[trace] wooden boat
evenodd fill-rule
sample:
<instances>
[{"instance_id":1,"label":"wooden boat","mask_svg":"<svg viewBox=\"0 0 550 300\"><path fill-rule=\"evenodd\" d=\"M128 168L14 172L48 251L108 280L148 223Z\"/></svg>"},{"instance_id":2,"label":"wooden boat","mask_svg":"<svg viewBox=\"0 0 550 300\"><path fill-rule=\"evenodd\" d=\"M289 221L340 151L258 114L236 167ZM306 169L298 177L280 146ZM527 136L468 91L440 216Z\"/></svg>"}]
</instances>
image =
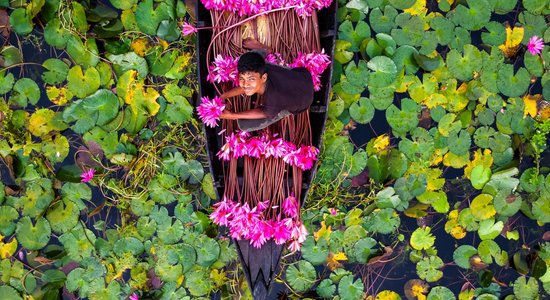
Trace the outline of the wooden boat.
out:
<instances>
[{"instance_id":1,"label":"wooden boat","mask_svg":"<svg viewBox=\"0 0 550 300\"><path fill-rule=\"evenodd\" d=\"M234 241L238 255L254 299L271 299L276 298L269 295L274 275L277 274L279 265L285 245L276 245L271 239L259 249L252 247L247 240ZM327 117L328 104L330 100L330 94L332 71L332 63L324 72L321 77L322 88L314 94L314 101L309 110L309 120L311 127L311 142L313 146L320 148ZM208 57L207 53L213 36L212 30L199 30L197 34L196 49L198 63L199 99L203 96L213 97L218 94L215 88L206 78L208 73ZM338 1L334 0L330 6L317 12L316 16L319 33L320 46L333 61L334 47L337 33L336 14ZM209 158L210 169L219 200L224 194L224 173L222 163L216 155L223 144L219 134L220 128L203 127L206 136L207 154ZM196 15L197 27L212 27L211 13L203 6L201 2L197 0ZM314 167L302 174L302 183L300 197L300 202L303 206L316 170ZM243 180L243 174L237 174L240 184Z\"/></svg>"}]
</instances>

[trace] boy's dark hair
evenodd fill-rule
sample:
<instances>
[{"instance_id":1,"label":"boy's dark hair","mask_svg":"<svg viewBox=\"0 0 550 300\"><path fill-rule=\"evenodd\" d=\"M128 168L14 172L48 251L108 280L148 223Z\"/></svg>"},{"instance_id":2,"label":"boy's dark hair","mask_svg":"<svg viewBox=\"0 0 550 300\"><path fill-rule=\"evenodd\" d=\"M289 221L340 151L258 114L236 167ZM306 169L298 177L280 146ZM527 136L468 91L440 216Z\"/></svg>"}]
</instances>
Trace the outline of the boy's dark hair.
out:
<instances>
[{"instance_id":1,"label":"boy's dark hair","mask_svg":"<svg viewBox=\"0 0 550 300\"><path fill-rule=\"evenodd\" d=\"M247 52L240 56L237 67L239 73L253 72L257 72L262 76L266 71L266 65L265 60L261 54L254 52Z\"/></svg>"}]
</instances>

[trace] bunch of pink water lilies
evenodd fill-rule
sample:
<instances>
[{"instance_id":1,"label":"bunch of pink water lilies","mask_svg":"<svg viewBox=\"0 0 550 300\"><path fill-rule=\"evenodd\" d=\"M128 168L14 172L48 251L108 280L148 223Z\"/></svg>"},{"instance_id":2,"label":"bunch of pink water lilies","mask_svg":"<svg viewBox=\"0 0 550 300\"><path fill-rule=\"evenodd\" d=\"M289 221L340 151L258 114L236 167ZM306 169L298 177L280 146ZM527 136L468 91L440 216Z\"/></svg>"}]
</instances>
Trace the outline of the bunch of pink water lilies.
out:
<instances>
[{"instance_id":1,"label":"bunch of pink water lilies","mask_svg":"<svg viewBox=\"0 0 550 300\"><path fill-rule=\"evenodd\" d=\"M304 146L298 147L292 143L281 138L270 136L264 133L260 136L251 136L248 132L241 131L232 133L226 137L226 142L221 148L217 155L219 159L224 160L236 159L247 156L257 158L282 158L286 163L299 168L305 171L311 169L319 153L319 149L313 146Z\"/></svg>"},{"instance_id":2,"label":"bunch of pink water lilies","mask_svg":"<svg viewBox=\"0 0 550 300\"><path fill-rule=\"evenodd\" d=\"M299 206L295 197L289 196L283 201L282 206L277 217L268 219L266 215L269 208L269 201L259 202L256 207L251 208L246 202L245 204L237 203L225 197L222 201L214 205L215 209L210 215L210 219L212 219L215 224L228 227L232 238L239 240L243 239L250 240L250 244L257 248L261 248L268 240L273 239L276 244L281 245L289 242L288 248L292 251L298 251L305 240L307 236L307 231L301 220L299 220ZM271 209L276 209L279 207L271 207Z\"/></svg>"},{"instance_id":3,"label":"bunch of pink water lilies","mask_svg":"<svg viewBox=\"0 0 550 300\"><path fill-rule=\"evenodd\" d=\"M321 9L330 6L333 0L251 0L201 0L207 10L212 10L225 11L235 13L241 16L247 16L276 9L288 7L293 7L298 15L302 17L311 16L312 11Z\"/></svg>"}]
</instances>

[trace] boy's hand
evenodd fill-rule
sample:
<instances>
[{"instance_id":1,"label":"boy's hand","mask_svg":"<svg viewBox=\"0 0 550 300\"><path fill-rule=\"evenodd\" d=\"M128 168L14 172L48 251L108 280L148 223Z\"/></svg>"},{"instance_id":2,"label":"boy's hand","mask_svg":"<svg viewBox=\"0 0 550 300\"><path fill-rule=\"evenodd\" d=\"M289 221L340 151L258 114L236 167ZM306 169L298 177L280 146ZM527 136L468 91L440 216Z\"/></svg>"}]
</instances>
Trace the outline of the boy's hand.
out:
<instances>
[{"instance_id":1,"label":"boy's hand","mask_svg":"<svg viewBox=\"0 0 550 300\"><path fill-rule=\"evenodd\" d=\"M236 119L236 118L235 114L227 109L225 109L220 116L220 119L227 119L231 120L232 119Z\"/></svg>"}]
</instances>

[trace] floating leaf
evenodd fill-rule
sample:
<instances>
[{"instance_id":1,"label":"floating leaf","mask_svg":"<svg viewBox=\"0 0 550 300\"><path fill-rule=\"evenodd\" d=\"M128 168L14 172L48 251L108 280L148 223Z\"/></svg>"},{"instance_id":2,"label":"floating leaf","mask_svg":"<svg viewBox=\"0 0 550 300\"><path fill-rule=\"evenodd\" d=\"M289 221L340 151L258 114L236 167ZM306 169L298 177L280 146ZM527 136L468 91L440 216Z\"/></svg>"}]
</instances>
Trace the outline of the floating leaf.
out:
<instances>
[{"instance_id":1,"label":"floating leaf","mask_svg":"<svg viewBox=\"0 0 550 300\"><path fill-rule=\"evenodd\" d=\"M60 201L49 209L46 217L50 224L52 229L55 233L62 234L69 231L77 225L79 218L79 210L77 206L73 202L68 200L63 200L65 201Z\"/></svg>"},{"instance_id":2,"label":"floating leaf","mask_svg":"<svg viewBox=\"0 0 550 300\"><path fill-rule=\"evenodd\" d=\"M343 40L347 41L351 43L349 50L352 51L358 51L361 43L364 39L368 38L371 34L369 26L367 23L361 20L356 24L355 29L353 26L351 21L347 20L340 24L338 29L339 33L339 38Z\"/></svg>"},{"instance_id":3,"label":"floating leaf","mask_svg":"<svg viewBox=\"0 0 550 300\"><path fill-rule=\"evenodd\" d=\"M65 104L73 98L73 94L71 93L67 87L63 87L59 88L55 86L47 86L46 89L46 93L51 102L52 102L57 105L61 106Z\"/></svg>"},{"instance_id":4,"label":"floating leaf","mask_svg":"<svg viewBox=\"0 0 550 300\"><path fill-rule=\"evenodd\" d=\"M519 210L523 202L521 196L517 194L513 194L508 190L503 189L499 190L494 199L494 206L496 211L499 215L506 216L512 216L516 214Z\"/></svg>"},{"instance_id":5,"label":"floating leaf","mask_svg":"<svg viewBox=\"0 0 550 300\"><path fill-rule=\"evenodd\" d=\"M298 292L302 292L306 291L311 288L316 278L316 274L315 269L312 264L304 260L300 260L295 264L289 265L286 270L285 277L291 287Z\"/></svg>"},{"instance_id":6,"label":"floating leaf","mask_svg":"<svg viewBox=\"0 0 550 300\"><path fill-rule=\"evenodd\" d=\"M524 37L524 27L517 27L511 28L509 24L506 24L506 39L504 43L499 46L499 49L501 49L506 57L512 57L518 52L519 46L522 41Z\"/></svg>"},{"instance_id":7,"label":"floating leaf","mask_svg":"<svg viewBox=\"0 0 550 300\"><path fill-rule=\"evenodd\" d=\"M31 79L27 78L20 78L13 86L13 91L16 93L12 93L10 98L10 102L14 102L23 108L27 106L27 102L29 102L35 106L40 98L40 90L36 82Z\"/></svg>"},{"instance_id":8,"label":"floating leaf","mask_svg":"<svg viewBox=\"0 0 550 300\"><path fill-rule=\"evenodd\" d=\"M27 183L24 196L21 197L21 203L23 207L22 215L27 216L35 217L41 214L50 204L54 197L54 193L52 188L52 184L51 180L44 178L41 178L34 180Z\"/></svg>"},{"instance_id":9,"label":"floating leaf","mask_svg":"<svg viewBox=\"0 0 550 300\"><path fill-rule=\"evenodd\" d=\"M63 118L66 123L76 121L72 129L81 134L91 129L96 125L103 125L115 118L118 113L118 107L119 103L117 97L109 90L102 89L96 91L94 94L84 99L73 102L63 113Z\"/></svg>"},{"instance_id":10,"label":"floating leaf","mask_svg":"<svg viewBox=\"0 0 550 300\"><path fill-rule=\"evenodd\" d=\"M156 35L158 26L162 20L166 20L172 17L173 19L172 13L173 7L170 7L168 3L163 2L158 5L154 9L153 4L154 4L153 0L146 0L140 2L137 6L135 11L137 24L140 30L145 33L149 35Z\"/></svg>"},{"instance_id":11,"label":"floating leaf","mask_svg":"<svg viewBox=\"0 0 550 300\"><path fill-rule=\"evenodd\" d=\"M417 115L421 108L411 99L406 98L402 99L401 106L401 110L393 104L386 110L386 117L390 125L396 134L400 135L405 135L409 131L417 127L418 123L418 119Z\"/></svg>"},{"instance_id":12,"label":"floating leaf","mask_svg":"<svg viewBox=\"0 0 550 300\"><path fill-rule=\"evenodd\" d=\"M123 257L124 253L130 253L134 256L139 256L142 252L143 254L144 248L143 243L136 238L134 237L124 237L120 239L119 239L114 243L113 247L113 251L117 256L122 257Z\"/></svg>"},{"instance_id":13,"label":"floating leaf","mask_svg":"<svg viewBox=\"0 0 550 300\"><path fill-rule=\"evenodd\" d=\"M26 35L32 32L33 28L32 17L25 8L20 7L13 10L9 17L9 21L12 29L18 34L22 35Z\"/></svg>"},{"instance_id":14,"label":"floating leaf","mask_svg":"<svg viewBox=\"0 0 550 300\"><path fill-rule=\"evenodd\" d=\"M0 234L4 236L10 236L14 232L16 227L16 223L15 221L19 216L19 214L13 207L9 206L0 206ZM1 186L0 184L0 188L4 188Z\"/></svg>"},{"instance_id":15,"label":"floating leaf","mask_svg":"<svg viewBox=\"0 0 550 300\"><path fill-rule=\"evenodd\" d=\"M23 299L15 289L10 286L5 285L1 285L3 286L0 286L0 293L5 300L21 300Z\"/></svg>"},{"instance_id":16,"label":"floating leaf","mask_svg":"<svg viewBox=\"0 0 550 300\"><path fill-rule=\"evenodd\" d=\"M220 246L216 240L209 238L205 236L201 236L201 237L197 239L195 245L195 249L197 253L197 264L202 266L207 267L211 265L218 259L220 252ZM181 227L181 223L180 224Z\"/></svg>"},{"instance_id":17,"label":"floating leaf","mask_svg":"<svg viewBox=\"0 0 550 300\"><path fill-rule=\"evenodd\" d=\"M491 174L491 169L486 167L482 165L476 165L472 170L471 174L471 178L472 186L477 189L482 189L485 184L490 180Z\"/></svg>"},{"instance_id":18,"label":"floating leaf","mask_svg":"<svg viewBox=\"0 0 550 300\"><path fill-rule=\"evenodd\" d=\"M138 55L134 52L128 52L128 53L116 55L107 55L107 57L114 65L115 70L119 73L124 73L129 70L134 70L138 71L139 77L144 78L149 72L146 60Z\"/></svg>"},{"instance_id":19,"label":"floating leaf","mask_svg":"<svg viewBox=\"0 0 550 300\"><path fill-rule=\"evenodd\" d=\"M4 75L5 72L0 72L0 94L5 94L11 90L13 86L15 81L14 76L12 73L8 73L7 75Z\"/></svg>"},{"instance_id":20,"label":"floating leaf","mask_svg":"<svg viewBox=\"0 0 550 300\"><path fill-rule=\"evenodd\" d=\"M455 154L459 156L464 155L468 153L471 145L471 138L469 134L466 130L461 130L459 134L457 133L450 133L448 137L448 146L450 151Z\"/></svg>"},{"instance_id":21,"label":"floating leaf","mask_svg":"<svg viewBox=\"0 0 550 300\"><path fill-rule=\"evenodd\" d=\"M370 12L369 17L370 23L373 30L377 33L384 33L389 34L394 27L394 20L398 13L396 9L393 6L387 5L383 8L383 13L380 7L375 8Z\"/></svg>"},{"instance_id":22,"label":"floating leaf","mask_svg":"<svg viewBox=\"0 0 550 300\"><path fill-rule=\"evenodd\" d=\"M6 46L1 49L0 54L0 59L3 59L3 66L6 66L5 67L20 63L22 62L22 57L20 52L19 49L13 46Z\"/></svg>"},{"instance_id":23,"label":"floating leaf","mask_svg":"<svg viewBox=\"0 0 550 300\"><path fill-rule=\"evenodd\" d=\"M431 229L430 227L427 227L423 228L418 228L413 232L411 236L410 243L413 248L417 250L426 250L432 247L435 241L435 237L430 233Z\"/></svg>"},{"instance_id":24,"label":"floating leaf","mask_svg":"<svg viewBox=\"0 0 550 300\"><path fill-rule=\"evenodd\" d=\"M483 240L488 240L493 239L500 234L504 226L503 222L499 221L495 223L495 219L493 218L489 218L491 219L486 219L480 222L479 225L478 233L482 241Z\"/></svg>"},{"instance_id":25,"label":"floating leaf","mask_svg":"<svg viewBox=\"0 0 550 300\"><path fill-rule=\"evenodd\" d=\"M367 263L370 258L375 252L374 248L377 244L376 240L373 239L369 237L366 237L361 239L354 244L354 256L357 261L364 264Z\"/></svg>"},{"instance_id":26,"label":"floating leaf","mask_svg":"<svg viewBox=\"0 0 550 300\"><path fill-rule=\"evenodd\" d=\"M533 214L538 221L544 223L549 223L550 221L550 198L547 194L546 196L541 197L534 202L533 201L532 210Z\"/></svg>"},{"instance_id":27,"label":"floating leaf","mask_svg":"<svg viewBox=\"0 0 550 300\"><path fill-rule=\"evenodd\" d=\"M87 258L91 257L93 251L95 251L95 246L96 236L91 230L83 228L81 224L77 224L71 231L67 232L60 236L59 235L59 240L62 244L67 252L68 257L74 260L79 262Z\"/></svg>"},{"instance_id":28,"label":"floating leaf","mask_svg":"<svg viewBox=\"0 0 550 300\"><path fill-rule=\"evenodd\" d=\"M444 286L437 286L433 288L432 288L429 293L427 297L427 300L447 300L456 299L456 298L452 291L448 288Z\"/></svg>"},{"instance_id":29,"label":"floating leaf","mask_svg":"<svg viewBox=\"0 0 550 300\"><path fill-rule=\"evenodd\" d=\"M354 280L353 275L347 275L342 277L338 285L338 292L343 299L350 300L358 300L362 298L363 294L364 288L363 284L360 279Z\"/></svg>"},{"instance_id":30,"label":"floating leaf","mask_svg":"<svg viewBox=\"0 0 550 300\"><path fill-rule=\"evenodd\" d=\"M469 269L471 266L470 262L470 258L474 255L478 253L477 249L475 247L468 245L461 245L454 251L453 256L454 262L460 267L465 269Z\"/></svg>"},{"instance_id":31,"label":"floating leaf","mask_svg":"<svg viewBox=\"0 0 550 300\"><path fill-rule=\"evenodd\" d=\"M187 272L186 274L185 287L187 287L193 296L202 296L207 294L212 288L213 283L209 276L209 272L204 269L198 269ZM181 267L178 264L177 267Z\"/></svg>"},{"instance_id":32,"label":"floating leaf","mask_svg":"<svg viewBox=\"0 0 550 300\"><path fill-rule=\"evenodd\" d=\"M386 209L376 210L365 218L364 225L366 227L370 230L374 232L378 232L384 234L388 234L392 232L397 229L400 223L400 219L393 209L389 208L384 208Z\"/></svg>"},{"instance_id":33,"label":"floating leaf","mask_svg":"<svg viewBox=\"0 0 550 300\"><path fill-rule=\"evenodd\" d=\"M316 291L319 296L325 298L331 298L336 290L336 286L334 284L329 278L322 280L316 288Z\"/></svg>"},{"instance_id":34,"label":"floating leaf","mask_svg":"<svg viewBox=\"0 0 550 300\"><path fill-rule=\"evenodd\" d=\"M375 300L401 300L401 297L396 292L388 290L384 290L377 294Z\"/></svg>"},{"instance_id":35,"label":"floating leaf","mask_svg":"<svg viewBox=\"0 0 550 300\"><path fill-rule=\"evenodd\" d=\"M47 220L43 218L40 218L33 224L30 217L26 216L21 218L17 224L16 234L19 242L23 247L29 250L37 250L41 249L48 244L51 234L51 229L49 224Z\"/></svg>"},{"instance_id":36,"label":"floating leaf","mask_svg":"<svg viewBox=\"0 0 550 300\"><path fill-rule=\"evenodd\" d=\"M444 45L451 43L455 26L453 22L446 18L441 16L435 16L430 22L430 27L434 30L439 44Z\"/></svg>"},{"instance_id":37,"label":"floating leaf","mask_svg":"<svg viewBox=\"0 0 550 300\"><path fill-rule=\"evenodd\" d=\"M68 87L71 92L79 98L83 98L92 94L100 87L100 77L98 71L94 67L90 67L86 69L84 74L80 65L76 65L69 70L67 75Z\"/></svg>"},{"instance_id":38,"label":"floating leaf","mask_svg":"<svg viewBox=\"0 0 550 300\"><path fill-rule=\"evenodd\" d=\"M492 203L493 197L488 194L480 194L473 199L470 205L471 211L474 217L479 220L485 220L490 218L494 216L496 212Z\"/></svg>"},{"instance_id":39,"label":"floating leaf","mask_svg":"<svg viewBox=\"0 0 550 300\"><path fill-rule=\"evenodd\" d=\"M498 76L497 85L502 94L509 97L515 97L523 95L527 91L530 81L530 77L528 72L525 68L521 68L514 74L513 70L513 66L506 64L498 71Z\"/></svg>"},{"instance_id":40,"label":"floating leaf","mask_svg":"<svg viewBox=\"0 0 550 300\"><path fill-rule=\"evenodd\" d=\"M487 0L483 0L479 1L475 0L467 0L468 8L463 5L458 5L455 9L455 13L453 16L453 21L454 21L464 28L472 31L481 29L483 26L489 22L491 15L491 8Z\"/></svg>"},{"instance_id":41,"label":"floating leaf","mask_svg":"<svg viewBox=\"0 0 550 300\"><path fill-rule=\"evenodd\" d=\"M422 41L424 30L424 23L420 16L415 15L405 14L400 14L395 18L395 22L400 28L391 30L391 35L395 40L398 45L403 45L418 46Z\"/></svg>"},{"instance_id":42,"label":"floating leaf","mask_svg":"<svg viewBox=\"0 0 550 300\"><path fill-rule=\"evenodd\" d=\"M482 57L481 52L474 46L469 44L464 46L463 56L457 50L453 49L448 53L447 58L447 62L449 70L456 78L463 81L467 81L472 79L475 72L479 72L481 68L482 64Z\"/></svg>"},{"instance_id":43,"label":"floating leaf","mask_svg":"<svg viewBox=\"0 0 550 300\"><path fill-rule=\"evenodd\" d=\"M370 122L374 116L374 108L369 99L361 97L358 101L354 102L350 107L350 114L353 119L357 122L361 124L365 124Z\"/></svg>"},{"instance_id":44,"label":"floating leaf","mask_svg":"<svg viewBox=\"0 0 550 300\"><path fill-rule=\"evenodd\" d=\"M536 299L539 295L539 284L536 278L532 277L528 280L523 276L517 278L513 285L514 295L519 300Z\"/></svg>"},{"instance_id":45,"label":"floating leaf","mask_svg":"<svg viewBox=\"0 0 550 300\"><path fill-rule=\"evenodd\" d=\"M301 251L303 258L310 262L314 265L320 265L324 263L327 259L329 252L328 245L328 241L325 239L318 239L317 242L310 236L303 242L301 249Z\"/></svg>"},{"instance_id":46,"label":"floating leaf","mask_svg":"<svg viewBox=\"0 0 550 300\"><path fill-rule=\"evenodd\" d=\"M165 244L173 244L179 241L182 237L184 232L183 229L183 225L181 221L177 219L172 223L170 218L169 220L164 220L158 224L157 233L160 240ZM217 260L217 254L215 254L216 258ZM213 249L209 249L213 251Z\"/></svg>"},{"instance_id":47,"label":"floating leaf","mask_svg":"<svg viewBox=\"0 0 550 300\"><path fill-rule=\"evenodd\" d=\"M437 256L430 256L422 258L417 264L416 267L417 273L421 279L423 279L429 282L434 282L438 280L443 276L443 272L440 269L444 264L442 260Z\"/></svg>"},{"instance_id":48,"label":"floating leaf","mask_svg":"<svg viewBox=\"0 0 550 300\"><path fill-rule=\"evenodd\" d=\"M506 40L506 30L504 26L500 23L495 21L492 21L488 23L485 27L488 31L489 32L482 32L481 37L483 42L490 45L495 45L495 46L503 44Z\"/></svg>"},{"instance_id":49,"label":"floating leaf","mask_svg":"<svg viewBox=\"0 0 550 300\"><path fill-rule=\"evenodd\" d=\"M95 38L87 38L83 44L82 40L78 37L72 34L66 37L67 42L66 49L67 52L76 63L78 65L80 65L85 68L91 67L95 67L99 62L99 53L96 42Z\"/></svg>"},{"instance_id":50,"label":"floating leaf","mask_svg":"<svg viewBox=\"0 0 550 300\"><path fill-rule=\"evenodd\" d=\"M62 82L66 79L69 69L68 65L64 61L53 58L48 59L42 64L44 68L49 71L43 73L41 76L44 81L49 84L58 84Z\"/></svg>"},{"instance_id":51,"label":"floating leaf","mask_svg":"<svg viewBox=\"0 0 550 300\"><path fill-rule=\"evenodd\" d=\"M34 136L40 137L49 133L52 131L60 131L64 130L68 127L61 119L61 113L52 111L53 110L43 108L35 111L31 116L29 120L28 129Z\"/></svg>"}]
</instances>

